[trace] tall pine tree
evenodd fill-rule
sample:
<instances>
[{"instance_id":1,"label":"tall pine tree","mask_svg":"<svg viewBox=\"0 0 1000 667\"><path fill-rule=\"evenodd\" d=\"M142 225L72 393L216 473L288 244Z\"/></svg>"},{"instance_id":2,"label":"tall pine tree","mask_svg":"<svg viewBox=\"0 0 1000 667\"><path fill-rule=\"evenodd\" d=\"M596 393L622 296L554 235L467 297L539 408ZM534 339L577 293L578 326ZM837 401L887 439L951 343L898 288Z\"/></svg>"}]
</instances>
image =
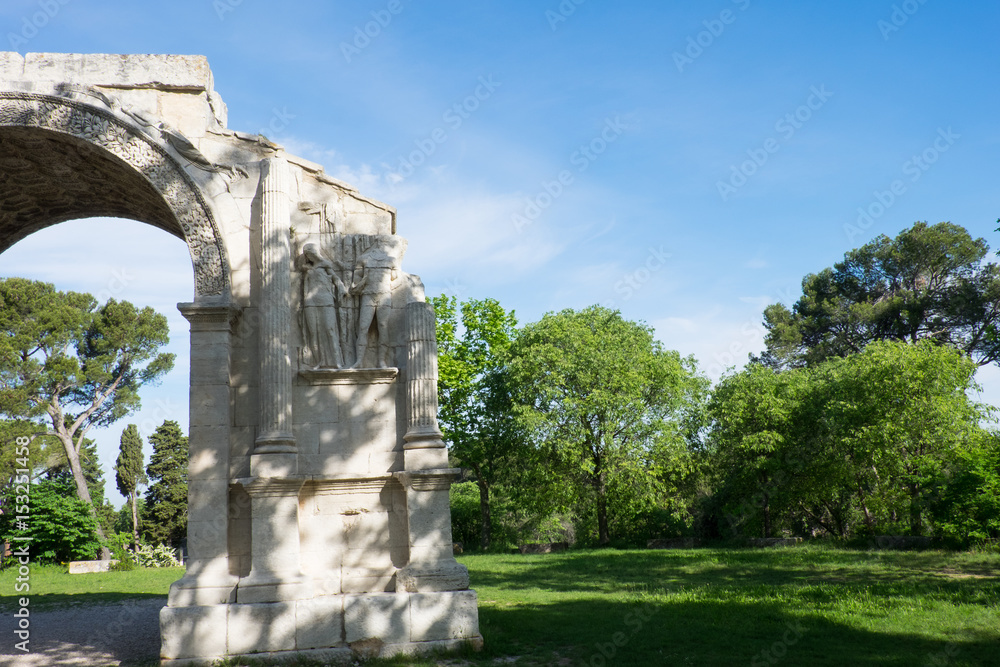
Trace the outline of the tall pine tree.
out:
<instances>
[{"instance_id":1,"label":"tall pine tree","mask_svg":"<svg viewBox=\"0 0 1000 667\"><path fill-rule=\"evenodd\" d=\"M129 424L123 432L120 441L120 450L116 465L116 481L119 492L127 498L132 513L132 531L134 548L138 553L139 545L137 495L137 487L146 483L147 479L143 467L142 439L135 424Z\"/></svg>"},{"instance_id":2,"label":"tall pine tree","mask_svg":"<svg viewBox=\"0 0 1000 667\"><path fill-rule=\"evenodd\" d=\"M150 483L146 494L145 513L143 524L145 537L153 543L164 543L178 546L185 537L187 530L187 496L188 440L176 421L167 420L148 438L154 449L146 471Z\"/></svg>"}]
</instances>

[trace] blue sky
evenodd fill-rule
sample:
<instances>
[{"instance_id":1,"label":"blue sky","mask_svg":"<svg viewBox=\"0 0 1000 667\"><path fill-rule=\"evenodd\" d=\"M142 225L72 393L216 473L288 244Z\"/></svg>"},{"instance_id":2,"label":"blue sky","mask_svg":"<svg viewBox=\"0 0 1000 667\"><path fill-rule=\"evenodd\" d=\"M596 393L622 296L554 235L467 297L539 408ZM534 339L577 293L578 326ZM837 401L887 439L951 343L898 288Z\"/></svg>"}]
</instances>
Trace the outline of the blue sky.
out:
<instances>
[{"instance_id":1,"label":"blue sky","mask_svg":"<svg viewBox=\"0 0 1000 667\"><path fill-rule=\"evenodd\" d=\"M954 222L1000 247L998 194L1000 7L991 3L944 3L939 0L810 2L748 0L700 2L602 2L598 0L298 2L205 0L150 4L84 0L6 0L0 8L2 48L21 51L202 54L208 56L233 129L261 133L398 209L399 232L410 241L403 268L422 277L430 294L496 298L526 323L550 311L604 303L653 326L666 346L694 355L712 378L761 348L760 313L769 302L794 303L804 275L821 270L880 233L893 236L917 220ZM85 221L53 226L0 255L0 275L22 275L155 307L170 317L178 368L160 387L145 394L145 411L133 419L147 432L166 417L186 425L187 327L173 305L192 298L190 263L183 243L137 223ZM99 437L102 464L110 471L124 423ZM1000 372L982 369L983 400L1000 404ZM51 15L36 32L25 26L45 10Z\"/></svg>"}]
</instances>

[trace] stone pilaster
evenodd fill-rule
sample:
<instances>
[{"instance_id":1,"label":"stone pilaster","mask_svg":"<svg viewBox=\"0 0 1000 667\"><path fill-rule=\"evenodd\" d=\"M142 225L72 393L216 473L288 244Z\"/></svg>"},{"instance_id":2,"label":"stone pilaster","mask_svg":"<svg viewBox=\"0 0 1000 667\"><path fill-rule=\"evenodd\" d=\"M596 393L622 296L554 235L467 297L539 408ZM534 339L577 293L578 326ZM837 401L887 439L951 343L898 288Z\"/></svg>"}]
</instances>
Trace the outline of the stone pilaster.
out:
<instances>
[{"instance_id":1,"label":"stone pilaster","mask_svg":"<svg viewBox=\"0 0 1000 667\"><path fill-rule=\"evenodd\" d=\"M189 410L188 553L186 575L170 587L169 607L200 606L230 602L237 579L230 574L228 560L228 532L230 429L230 321L234 313L228 305L203 305L199 303L181 303L177 307L190 323L191 363Z\"/></svg>"},{"instance_id":2,"label":"stone pilaster","mask_svg":"<svg viewBox=\"0 0 1000 667\"><path fill-rule=\"evenodd\" d=\"M407 430L404 436L404 448L405 466L406 470L425 470L448 467L447 452L437 420L438 403L437 394L438 368L434 310L429 302L413 302L406 305L405 318L408 346L407 370Z\"/></svg>"},{"instance_id":3,"label":"stone pilaster","mask_svg":"<svg viewBox=\"0 0 1000 667\"><path fill-rule=\"evenodd\" d=\"M463 590L469 587L468 569L456 561L453 554L449 492L452 481L459 473L459 469L437 469L394 473L405 488L408 520L409 563L397 572L397 589L413 593Z\"/></svg>"},{"instance_id":4,"label":"stone pilaster","mask_svg":"<svg viewBox=\"0 0 1000 667\"><path fill-rule=\"evenodd\" d=\"M291 258L289 237L291 209L290 198L292 179L287 161L279 156L264 161L261 209L261 262L262 284L260 303L259 376L260 417L254 451L251 460L251 476L282 477L295 474L297 467L296 445L292 427L293 369L289 343L291 336Z\"/></svg>"},{"instance_id":5,"label":"stone pilaster","mask_svg":"<svg viewBox=\"0 0 1000 667\"><path fill-rule=\"evenodd\" d=\"M303 479L256 478L243 485L251 499L252 531L252 566L249 576L239 581L236 595L237 604L287 601L311 597L308 587L308 578L304 576L301 569L299 523L299 493L303 484Z\"/></svg>"}]
</instances>

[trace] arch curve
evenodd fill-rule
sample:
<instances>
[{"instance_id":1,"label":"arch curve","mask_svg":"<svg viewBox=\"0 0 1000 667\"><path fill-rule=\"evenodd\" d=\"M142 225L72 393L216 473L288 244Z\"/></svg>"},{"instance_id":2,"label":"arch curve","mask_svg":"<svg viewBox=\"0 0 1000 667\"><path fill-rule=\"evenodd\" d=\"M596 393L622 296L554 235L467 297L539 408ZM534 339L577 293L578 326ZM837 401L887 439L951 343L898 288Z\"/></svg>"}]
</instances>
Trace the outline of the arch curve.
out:
<instances>
[{"instance_id":1,"label":"arch curve","mask_svg":"<svg viewBox=\"0 0 1000 667\"><path fill-rule=\"evenodd\" d=\"M62 221L83 217L111 216L132 218L155 226L183 239L188 246L194 271L195 299L230 299L231 293L229 260L212 209L198 186L164 144L110 110L64 97L16 91L0 93L0 252L35 231Z\"/></svg>"}]
</instances>

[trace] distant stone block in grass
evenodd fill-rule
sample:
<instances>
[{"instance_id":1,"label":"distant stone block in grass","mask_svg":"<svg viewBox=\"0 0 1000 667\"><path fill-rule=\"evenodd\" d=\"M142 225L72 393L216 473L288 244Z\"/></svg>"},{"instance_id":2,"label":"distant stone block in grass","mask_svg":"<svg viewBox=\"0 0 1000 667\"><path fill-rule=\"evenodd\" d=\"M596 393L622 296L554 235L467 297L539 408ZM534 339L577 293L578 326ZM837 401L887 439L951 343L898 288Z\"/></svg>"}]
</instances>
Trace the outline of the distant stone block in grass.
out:
<instances>
[{"instance_id":1,"label":"distant stone block in grass","mask_svg":"<svg viewBox=\"0 0 1000 667\"><path fill-rule=\"evenodd\" d=\"M781 546L793 546L802 542L802 538L798 537L794 537L790 538L753 538L749 540L750 546L763 548Z\"/></svg>"},{"instance_id":2,"label":"distant stone block in grass","mask_svg":"<svg viewBox=\"0 0 1000 667\"><path fill-rule=\"evenodd\" d=\"M647 549L690 549L701 545L701 540L690 537L678 538L656 539L650 540L647 543Z\"/></svg>"},{"instance_id":3,"label":"distant stone block in grass","mask_svg":"<svg viewBox=\"0 0 1000 667\"><path fill-rule=\"evenodd\" d=\"M568 551L569 545L567 542L556 542L554 543L535 543L519 545L518 550L520 554L544 554Z\"/></svg>"},{"instance_id":4,"label":"distant stone block in grass","mask_svg":"<svg viewBox=\"0 0 1000 667\"><path fill-rule=\"evenodd\" d=\"M118 560L104 561L75 561L69 563L69 574L79 574L103 572L109 572L112 564L116 564Z\"/></svg>"},{"instance_id":5,"label":"distant stone block in grass","mask_svg":"<svg viewBox=\"0 0 1000 667\"><path fill-rule=\"evenodd\" d=\"M931 547L933 538L929 537L915 536L899 536L883 535L874 537L874 546L879 549L898 550L923 549Z\"/></svg>"}]
</instances>

